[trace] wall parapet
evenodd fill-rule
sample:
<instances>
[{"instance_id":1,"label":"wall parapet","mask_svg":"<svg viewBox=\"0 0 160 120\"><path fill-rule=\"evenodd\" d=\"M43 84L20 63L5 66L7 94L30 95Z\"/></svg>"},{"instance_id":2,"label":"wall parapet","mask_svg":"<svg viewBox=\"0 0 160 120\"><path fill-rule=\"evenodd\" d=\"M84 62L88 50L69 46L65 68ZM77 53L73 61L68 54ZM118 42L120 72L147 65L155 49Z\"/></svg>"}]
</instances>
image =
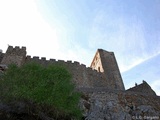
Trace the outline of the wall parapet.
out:
<instances>
[{"instance_id":1,"label":"wall parapet","mask_svg":"<svg viewBox=\"0 0 160 120\"><path fill-rule=\"evenodd\" d=\"M7 65L13 63L19 66L23 64L25 60L26 54L26 47L21 47L21 48L17 46L13 47L14 46L8 46L8 48L1 61L2 64L6 64Z\"/></svg>"},{"instance_id":2,"label":"wall parapet","mask_svg":"<svg viewBox=\"0 0 160 120\"><path fill-rule=\"evenodd\" d=\"M40 63L43 61L46 62L50 63L54 64L52 63L58 64L71 65L77 66L81 66L87 68L87 67L85 66L87 65L81 64L80 63L80 62L68 60L66 61L58 59L59 60L55 59L52 58L48 60L47 61L46 57L42 57L36 56L30 57L32 56L28 55L27 54L25 62L33 62L34 61ZM92 69L90 68L88 68L88 69Z\"/></svg>"},{"instance_id":3,"label":"wall parapet","mask_svg":"<svg viewBox=\"0 0 160 120\"><path fill-rule=\"evenodd\" d=\"M110 81L113 81L113 85L111 86L114 86L114 84L117 84L113 78L112 78L108 80L107 75L104 75L106 74L105 71L101 71L97 69L96 70L90 67L85 66L87 65L82 64L77 61L73 61L67 60L68 61L52 59L48 60L44 57L34 56L32 57L28 55L26 57L26 47L21 46L23 47L20 48L19 46L12 47L14 46L8 46L8 48L5 54L4 53L4 57L1 55L0 57L1 63L8 65L8 64L13 63L17 64L19 66L28 62L36 62L45 66L48 66L49 64L56 65L63 65L67 67L70 72L71 72L73 76L73 80L75 84L79 87L104 87L111 88L110 85L111 87ZM98 51L102 52L105 50L99 49ZM110 69L113 67L109 67L106 69ZM109 53L113 54L113 52L106 52ZM2 56L4 58L1 60ZM108 75L110 75L110 72L107 73L109 73ZM104 57L101 59L104 59L105 55ZM113 71L112 69L112 73L114 73ZM105 61L106 63L106 60Z\"/></svg>"},{"instance_id":4,"label":"wall parapet","mask_svg":"<svg viewBox=\"0 0 160 120\"><path fill-rule=\"evenodd\" d=\"M25 63L33 61L41 64L47 66L50 64L55 65L63 65L67 67L72 74L73 76L73 80L76 85L76 86L81 87L89 87L100 86L107 87L107 83L105 82L105 78L103 74L103 73L96 71L98 70L93 69L90 67L86 67L86 65L82 64L77 61L73 61L69 60L66 61L62 60L50 59L48 60L47 61L45 57L41 57L41 58L37 56L34 56L32 57L28 55L27 54Z\"/></svg>"},{"instance_id":5,"label":"wall parapet","mask_svg":"<svg viewBox=\"0 0 160 120\"><path fill-rule=\"evenodd\" d=\"M8 46L8 48L6 52L7 55L15 55L22 56L26 56L26 47L22 46L21 48L18 46L12 47L14 46Z\"/></svg>"}]
</instances>

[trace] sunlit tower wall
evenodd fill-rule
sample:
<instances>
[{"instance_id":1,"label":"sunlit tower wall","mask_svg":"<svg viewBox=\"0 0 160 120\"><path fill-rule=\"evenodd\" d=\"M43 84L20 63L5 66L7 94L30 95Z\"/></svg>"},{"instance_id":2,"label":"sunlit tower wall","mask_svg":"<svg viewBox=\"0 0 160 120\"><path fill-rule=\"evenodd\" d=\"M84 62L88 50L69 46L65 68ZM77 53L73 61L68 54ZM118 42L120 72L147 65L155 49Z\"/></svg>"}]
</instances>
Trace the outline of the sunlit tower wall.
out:
<instances>
[{"instance_id":1,"label":"sunlit tower wall","mask_svg":"<svg viewBox=\"0 0 160 120\"><path fill-rule=\"evenodd\" d=\"M119 69L115 56L113 52L109 52L102 49L98 49L96 53L90 66L92 69L96 69L98 72L102 72L104 74L105 78L104 80L108 81L106 82L108 83L106 87L110 88L108 89L124 90L125 90L123 82Z\"/></svg>"}]
</instances>

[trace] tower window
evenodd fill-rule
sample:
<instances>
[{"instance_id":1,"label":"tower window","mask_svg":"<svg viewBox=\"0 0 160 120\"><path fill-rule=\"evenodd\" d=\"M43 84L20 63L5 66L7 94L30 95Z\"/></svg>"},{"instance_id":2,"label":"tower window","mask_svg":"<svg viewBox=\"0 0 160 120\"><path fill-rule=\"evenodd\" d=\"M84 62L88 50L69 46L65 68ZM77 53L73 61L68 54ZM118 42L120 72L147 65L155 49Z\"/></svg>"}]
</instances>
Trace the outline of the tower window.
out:
<instances>
[{"instance_id":1,"label":"tower window","mask_svg":"<svg viewBox=\"0 0 160 120\"><path fill-rule=\"evenodd\" d=\"M98 72L100 72L100 67L98 67Z\"/></svg>"}]
</instances>

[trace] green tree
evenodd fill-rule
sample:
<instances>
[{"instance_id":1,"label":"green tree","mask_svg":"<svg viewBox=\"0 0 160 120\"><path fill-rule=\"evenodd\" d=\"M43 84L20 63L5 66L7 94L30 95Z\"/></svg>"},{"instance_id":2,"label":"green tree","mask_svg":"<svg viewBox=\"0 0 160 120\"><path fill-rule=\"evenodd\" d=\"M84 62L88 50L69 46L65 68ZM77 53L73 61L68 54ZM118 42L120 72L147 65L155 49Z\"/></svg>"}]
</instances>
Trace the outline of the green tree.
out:
<instances>
[{"instance_id":1,"label":"green tree","mask_svg":"<svg viewBox=\"0 0 160 120\"><path fill-rule=\"evenodd\" d=\"M10 65L0 81L0 89L1 99L2 97L4 101L12 101L13 99L18 100L24 99L31 100L37 103L37 104L44 105L53 106L57 111L57 116L60 112L59 111L63 112L65 115L69 115L74 117L78 119L79 118L81 117L81 112L78 106L79 101L80 97L80 94L74 91L75 87L73 83L71 81L71 75L64 66L56 66L50 65L47 67L45 67L39 64L35 63L29 63L19 67L15 65Z\"/></svg>"}]
</instances>

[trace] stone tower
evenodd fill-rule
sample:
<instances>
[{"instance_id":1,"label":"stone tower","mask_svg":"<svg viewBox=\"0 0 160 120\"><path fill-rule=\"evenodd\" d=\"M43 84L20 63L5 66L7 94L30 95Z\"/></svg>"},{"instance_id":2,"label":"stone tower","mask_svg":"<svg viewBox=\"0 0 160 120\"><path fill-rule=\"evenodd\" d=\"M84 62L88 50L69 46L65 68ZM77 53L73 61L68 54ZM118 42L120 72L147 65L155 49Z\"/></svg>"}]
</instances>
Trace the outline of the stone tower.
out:
<instances>
[{"instance_id":1,"label":"stone tower","mask_svg":"<svg viewBox=\"0 0 160 120\"><path fill-rule=\"evenodd\" d=\"M98 49L96 53L90 66L92 69L96 69L99 73L100 72L104 73L105 79L107 81L108 85L107 85L109 89L125 90L123 82L119 69L115 56L113 52L109 52L102 49Z\"/></svg>"},{"instance_id":2,"label":"stone tower","mask_svg":"<svg viewBox=\"0 0 160 120\"><path fill-rule=\"evenodd\" d=\"M13 63L19 66L23 64L25 60L26 56L26 47L24 47L20 48L16 46L14 49L13 46L9 46L6 52L6 53L1 61L1 65L2 64L8 65Z\"/></svg>"}]
</instances>

